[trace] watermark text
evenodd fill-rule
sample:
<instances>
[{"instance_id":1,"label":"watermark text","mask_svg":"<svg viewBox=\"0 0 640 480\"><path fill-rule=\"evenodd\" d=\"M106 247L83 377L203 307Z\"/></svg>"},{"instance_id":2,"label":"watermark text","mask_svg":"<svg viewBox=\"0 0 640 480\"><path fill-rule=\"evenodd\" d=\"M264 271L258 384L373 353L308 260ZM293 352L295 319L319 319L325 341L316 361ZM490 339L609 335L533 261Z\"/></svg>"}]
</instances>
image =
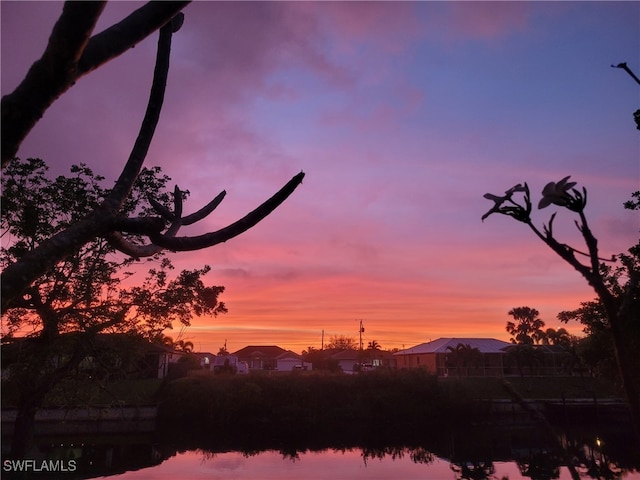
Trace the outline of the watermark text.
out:
<instances>
[{"instance_id":1,"label":"watermark text","mask_svg":"<svg viewBox=\"0 0 640 480\"><path fill-rule=\"evenodd\" d=\"M17 460L7 459L3 461L2 468L4 472L75 472L77 468L76 460L41 460L27 459Z\"/></svg>"}]
</instances>

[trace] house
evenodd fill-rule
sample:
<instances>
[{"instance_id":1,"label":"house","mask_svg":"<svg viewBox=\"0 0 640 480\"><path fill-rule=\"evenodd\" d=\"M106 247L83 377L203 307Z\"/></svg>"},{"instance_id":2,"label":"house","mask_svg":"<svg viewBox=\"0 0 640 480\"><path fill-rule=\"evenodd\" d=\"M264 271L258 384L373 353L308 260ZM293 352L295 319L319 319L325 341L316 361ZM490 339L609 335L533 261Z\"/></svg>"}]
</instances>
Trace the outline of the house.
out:
<instances>
[{"instance_id":1,"label":"house","mask_svg":"<svg viewBox=\"0 0 640 480\"><path fill-rule=\"evenodd\" d=\"M336 353L331 356L332 359L337 361L339 366L342 371L346 373L350 373L360 371L360 366L362 362L362 355L361 351L352 349L346 349L348 350L343 350Z\"/></svg>"},{"instance_id":2,"label":"house","mask_svg":"<svg viewBox=\"0 0 640 480\"><path fill-rule=\"evenodd\" d=\"M506 349L513 344L499 340L490 338L439 338L439 339L418 345L395 353L398 368L423 368L439 376L459 375L464 376L490 376L503 377L504 373Z\"/></svg>"},{"instance_id":3,"label":"house","mask_svg":"<svg viewBox=\"0 0 640 480\"><path fill-rule=\"evenodd\" d=\"M305 363L301 355L295 354L297 353L287 350L276 358L276 369L279 371L286 371L288 372L296 370L311 370L312 368L311 363Z\"/></svg>"},{"instance_id":4,"label":"house","mask_svg":"<svg viewBox=\"0 0 640 480\"><path fill-rule=\"evenodd\" d=\"M238 357L238 361L247 363L249 370L274 370L278 368L278 362L277 358L285 352L286 350L275 345L250 345L233 353L233 356Z\"/></svg>"},{"instance_id":5,"label":"house","mask_svg":"<svg viewBox=\"0 0 640 480\"><path fill-rule=\"evenodd\" d=\"M571 375L580 370L578 358L567 347L560 345L520 345L510 344L505 350L505 375L536 376L552 376Z\"/></svg>"},{"instance_id":6,"label":"house","mask_svg":"<svg viewBox=\"0 0 640 480\"><path fill-rule=\"evenodd\" d=\"M383 367L392 368L396 368L396 359L391 352L378 349L367 349L362 351L361 360L365 368L372 369Z\"/></svg>"},{"instance_id":7,"label":"house","mask_svg":"<svg viewBox=\"0 0 640 480\"><path fill-rule=\"evenodd\" d=\"M247 346L233 353L233 355L237 357L239 361L246 361L250 370L273 370L277 369L277 357L286 352L287 351L277 346Z\"/></svg>"},{"instance_id":8,"label":"house","mask_svg":"<svg viewBox=\"0 0 640 480\"><path fill-rule=\"evenodd\" d=\"M382 367L395 367L395 359L390 352L374 349L359 350L351 349L347 349L338 351L330 355L330 359L335 362L342 371L347 373L369 371Z\"/></svg>"},{"instance_id":9,"label":"house","mask_svg":"<svg viewBox=\"0 0 640 480\"><path fill-rule=\"evenodd\" d=\"M142 367L146 372L142 374L143 378L154 378L163 379L168 376L172 365L177 364L179 359L186 353L177 351L168 346L156 344L148 344L145 349Z\"/></svg>"},{"instance_id":10,"label":"house","mask_svg":"<svg viewBox=\"0 0 640 480\"><path fill-rule=\"evenodd\" d=\"M199 359L200 365L202 369L207 370L213 370L213 363L216 355L210 352L197 352L193 354Z\"/></svg>"},{"instance_id":11,"label":"house","mask_svg":"<svg viewBox=\"0 0 640 480\"><path fill-rule=\"evenodd\" d=\"M290 371L300 369L311 370L312 367L310 363L306 363L301 356L289 350L286 350L278 346L247 346L233 353L233 356L237 357L239 362L246 362L250 371L265 370Z\"/></svg>"}]
</instances>

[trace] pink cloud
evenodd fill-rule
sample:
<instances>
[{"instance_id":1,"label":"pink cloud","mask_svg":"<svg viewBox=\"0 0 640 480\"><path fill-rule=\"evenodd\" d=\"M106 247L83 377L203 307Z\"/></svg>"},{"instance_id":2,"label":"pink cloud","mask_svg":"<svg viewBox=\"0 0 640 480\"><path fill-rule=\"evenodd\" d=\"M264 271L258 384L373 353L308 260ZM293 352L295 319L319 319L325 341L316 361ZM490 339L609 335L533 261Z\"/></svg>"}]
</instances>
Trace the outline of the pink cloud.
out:
<instances>
[{"instance_id":1,"label":"pink cloud","mask_svg":"<svg viewBox=\"0 0 640 480\"><path fill-rule=\"evenodd\" d=\"M346 52L353 52L359 45L366 44L373 45L377 51L385 54L402 52L414 40L422 36L423 32L416 15L416 5L408 2L335 2L330 4L324 3L299 3L296 8L308 11L314 15L323 17L323 27L327 28L336 35L330 39L337 44L337 49Z\"/></svg>"},{"instance_id":2,"label":"pink cloud","mask_svg":"<svg viewBox=\"0 0 640 480\"><path fill-rule=\"evenodd\" d=\"M300 349L319 344L319 332L352 334L356 318L367 321L367 334L389 347L437 336L462 335L505 337L506 311L521 304L538 308L549 325L559 310L574 308L594 295L584 280L533 236L526 226L497 215L482 223L479 218L492 205L481 197L486 192L498 193L526 179L536 199L545 183L570 174L590 191L589 217L604 254L622 252L637 238L636 218L622 211L622 204L637 185L636 143L606 130L616 117L591 129L560 97L550 97L543 85L519 76L504 76L505 49L520 68L539 69L552 50L530 50L555 27L535 22L571 7L546 4L447 2L298 2L195 2L187 7L185 25L175 36L166 103L147 165L161 165L180 187L192 191L184 212L196 210L224 188L228 197L204 223L184 230L184 234L203 233L231 223L258 205L301 169L308 173L301 187L265 221L235 240L202 252L171 255L177 268L194 268L206 262L214 268L206 281L228 287L222 299L229 304L230 315L193 322L205 349L216 351L226 337L237 348L262 340ZM20 155L40 155L64 173L71 163L85 162L112 181L128 155L143 114L152 74L155 36L79 82L53 106L27 140ZM2 2L3 93L41 52L58 4L44 3L41 10L26 2ZM590 84L594 95L586 99L595 119L610 103L593 105L592 99L618 97L614 84L601 75L579 79ZM135 8L128 2L110 2L99 30ZM580 240L572 218L560 215L555 224L564 241ZM547 222L552 211L534 211L535 222ZM548 74L572 82L572 73L556 69ZM523 35L527 42L510 43Z\"/></svg>"},{"instance_id":3,"label":"pink cloud","mask_svg":"<svg viewBox=\"0 0 640 480\"><path fill-rule=\"evenodd\" d=\"M464 4L455 2L450 4L453 29L459 33L473 38L488 39L494 39L528 27L530 8L526 2L468 2Z\"/></svg>"}]
</instances>

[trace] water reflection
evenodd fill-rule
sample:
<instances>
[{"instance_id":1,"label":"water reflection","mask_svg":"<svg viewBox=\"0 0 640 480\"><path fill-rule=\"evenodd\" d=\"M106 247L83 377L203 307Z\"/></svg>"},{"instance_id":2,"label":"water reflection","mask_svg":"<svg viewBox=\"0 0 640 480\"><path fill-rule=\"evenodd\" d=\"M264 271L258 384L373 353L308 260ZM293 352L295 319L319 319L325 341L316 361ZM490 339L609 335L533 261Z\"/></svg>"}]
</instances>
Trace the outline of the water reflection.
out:
<instances>
[{"instance_id":1,"label":"water reflection","mask_svg":"<svg viewBox=\"0 0 640 480\"><path fill-rule=\"evenodd\" d=\"M327 438L316 438L307 431L304 442L297 438L247 438L239 432L209 433L201 436L182 431L160 431L148 434L118 436L44 437L37 439L37 446L30 456L35 460L74 460L78 467L72 472L41 472L17 473L3 468L2 478L80 479L107 476L111 479L143 479L154 480L182 478L252 479L377 478L438 478L470 480L598 478L603 479L640 479L640 451L634 443L631 434L619 426L606 429L575 428L570 431L557 432L556 438L550 438L534 426L481 426L470 428L409 433L405 432L385 432L384 436L366 439L346 433Z\"/></svg>"}]
</instances>

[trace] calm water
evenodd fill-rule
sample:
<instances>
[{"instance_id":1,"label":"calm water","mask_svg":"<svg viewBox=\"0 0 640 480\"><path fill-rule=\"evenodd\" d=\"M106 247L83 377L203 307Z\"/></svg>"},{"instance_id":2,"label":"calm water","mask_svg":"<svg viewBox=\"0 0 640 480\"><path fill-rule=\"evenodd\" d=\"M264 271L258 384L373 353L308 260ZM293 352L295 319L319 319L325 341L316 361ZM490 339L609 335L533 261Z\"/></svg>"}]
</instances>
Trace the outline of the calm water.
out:
<instances>
[{"instance_id":1,"label":"calm water","mask_svg":"<svg viewBox=\"0 0 640 480\"><path fill-rule=\"evenodd\" d=\"M103 478L130 480L220 479L249 480L263 479L267 480L388 479L400 480L423 479L504 479L514 480L533 477L523 475L515 462L494 462L484 463L464 471L461 465L456 465L435 456L414 461L409 451L386 455L381 458L371 458L359 448L343 451L329 450L318 452L305 452L293 457L274 451L267 451L251 456L237 452L219 453L214 454L198 451L180 453L157 466ZM561 480L570 480L572 476L567 467L561 467L549 477L542 475L534 478L557 478ZM640 479L640 473L634 472L621 473L599 478ZM474 472L474 476L464 474ZM580 471L584 476L585 470Z\"/></svg>"},{"instance_id":2,"label":"calm water","mask_svg":"<svg viewBox=\"0 0 640 480\"><path fill-rule=\"evenodd\" d=\"M72 471L62 472L8 472L6 466L9 442L3 437L2 478L75 480L89 478L162 480L197 479L238 480L390 479L397 480L426 479L510 480L525 479L640 479L640 446L636 443L627 423L602 422L602 418L593 424L588 417L549 432L535 425L518 422L503 422L415 432L414 436L393 427L374 438L348 431L332 433L329 438L320 438L312 431L300 438L247 435L241 429L215 432L204 430L199 433L185 428L162 430L144 433L110 434L76 434L37 437L29 456L37 467L43 461L74 467Z\"/></svg>"}]
</instances>

